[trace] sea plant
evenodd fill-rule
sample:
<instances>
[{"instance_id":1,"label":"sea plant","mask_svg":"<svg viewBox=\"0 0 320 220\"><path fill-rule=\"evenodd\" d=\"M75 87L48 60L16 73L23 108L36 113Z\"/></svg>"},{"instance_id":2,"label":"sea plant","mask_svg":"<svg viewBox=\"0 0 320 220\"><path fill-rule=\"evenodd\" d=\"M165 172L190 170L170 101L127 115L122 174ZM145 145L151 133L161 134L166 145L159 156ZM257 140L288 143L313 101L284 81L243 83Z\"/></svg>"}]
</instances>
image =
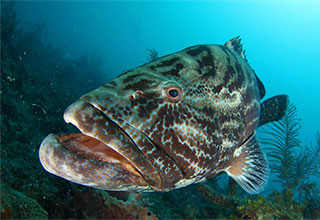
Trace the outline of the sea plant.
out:
<instances>
[{"instance_id":1,"label":"sea plant","mask_svg":"<svg viewBox=\"0 0 320 220\"><path fill-rule=\"evenodd\" d=\"M300 120L297 115L296 107L292 104L288 104L287 110L284 116L280 121L271 123L271 124L263 126L262 133L266 135L266 138L261 138L262 144L266 144L268 147L266 148L268 152L268 158L271 163L270 167L271 167L272 172L277 174L278 180L287 188L292 188L297 180L295 175L293 175L294 169L294 162L296 158L296 151L301 148L301 142L298 137L299 133L300 126Z\"/></svg>"},{"instance_id":2,"label":"sea plant","mask_svg":"<svg viewBox=\"0 0 320 220\"><path fill-rule=\"evenodd\" d=\"M300 197L306 197L306 191L312 189L317 190L312 181L313 177L320 177L320 136L318 131L316 138L318 143L314 146L303 146L299 138L299 130L301 126L301 121L297 114L296 106L291 103L289 103L285 114L283 118L277 122L274 122L264 126L261 131L264 136L261 140L266 146L269 161L272 172L277 175L277 181L279 181L284 189L290 189L296 192L298 192Z\"/></svg>"}]
</instances>

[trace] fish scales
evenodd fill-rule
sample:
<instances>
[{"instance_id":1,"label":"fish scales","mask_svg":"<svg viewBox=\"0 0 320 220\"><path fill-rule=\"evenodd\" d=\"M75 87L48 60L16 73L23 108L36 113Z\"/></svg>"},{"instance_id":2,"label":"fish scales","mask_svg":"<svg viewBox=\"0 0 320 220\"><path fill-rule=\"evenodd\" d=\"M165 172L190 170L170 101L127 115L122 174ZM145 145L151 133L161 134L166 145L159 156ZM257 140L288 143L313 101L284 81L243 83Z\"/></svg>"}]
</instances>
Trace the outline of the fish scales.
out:
<instances>
[{"instance_id":1,"label":"fish scales","mask_svg":"<svg viewBox=\"0 0 320 220\"><path fill-rule=\"evenodd\" d=\"M162 57L134 69L126 71L105 85L84 95L67 109L64 116L66 121L73 124L80 130L82 134L64 135L49 135L41 144L39 152L40 160L46 170L54 174L74 182L98 188L110 190L167 191L203 181L225 172L234 179L249 193L259 193L266 184L269 170L266 158L259 145L255 133L260 121L264 123L281 119L284 113L288 99L285 94L271 98L267 103L261 101L265 93L263 85L254 71L249 65L242 49L241 38L237 37L222 45L200 45L187 48L179 52ZM69 161L62 170L53 169L54 165L65 160ZM100 173L95 175L93 167L97 167Z\"/></svg>"}]
</instances>

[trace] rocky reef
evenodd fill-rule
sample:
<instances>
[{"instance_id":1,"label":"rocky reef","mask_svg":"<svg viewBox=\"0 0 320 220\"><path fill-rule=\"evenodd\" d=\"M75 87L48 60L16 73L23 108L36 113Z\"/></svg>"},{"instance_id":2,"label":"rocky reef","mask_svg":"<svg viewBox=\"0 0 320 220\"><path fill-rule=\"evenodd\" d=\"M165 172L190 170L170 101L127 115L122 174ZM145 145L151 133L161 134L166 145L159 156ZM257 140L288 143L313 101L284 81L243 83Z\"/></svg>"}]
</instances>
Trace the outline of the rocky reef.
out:
<instances>
[{"instance_id":1,"label":"rocky reef","mask_svg":"<svg viewBox=\"0 0 320 220\"><path fill-rule=\"evenodd\" d=\"M212 202L212 203L229 210L224 213L226 214L221 213L219 218L246 219L303 219L304 205L297 203L293 197L293 194L291 190L285 190L281 192L275 191L266 197L261 195L251 196L230 196L222 195L211 187L204 185L199 185L198 188L199 192L206 198Z\"/></svg>"}]
</instances>

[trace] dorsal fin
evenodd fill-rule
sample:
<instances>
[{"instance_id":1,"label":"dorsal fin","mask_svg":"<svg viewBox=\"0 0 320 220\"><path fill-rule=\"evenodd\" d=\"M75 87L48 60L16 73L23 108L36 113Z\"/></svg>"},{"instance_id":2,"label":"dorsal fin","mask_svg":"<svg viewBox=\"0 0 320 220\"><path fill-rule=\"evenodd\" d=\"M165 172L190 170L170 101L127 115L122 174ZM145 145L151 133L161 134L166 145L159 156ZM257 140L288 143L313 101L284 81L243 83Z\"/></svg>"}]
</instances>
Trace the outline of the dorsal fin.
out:
<instances>
[{"instance_id":1,"label":"dorsal fin","mask_svg":"<svg viewBox=\"0 0 320 220\"><path fill-rule=\"evenodd\" d=\"M244 51L241 43L241 39L240 36L238 36L228 41L223 45L237 52L243 59L247 61L247 59L245 55L245 49Z\"/></svg>"},{"instance_id":2,"label":"dorsal fin","mask_svg":"<svg viewBox=\"0 0 320 220\"><path fill-rule=\"evenodd\" d=\"M255 71L254 72L255 74L254 74L256 78L258 85L259 90L260 98L261 99L264 97L266 92L265 93L265 88L263 84L256 74ZM252 69L251 66L250 68Z\"/></svg>"},{"instance_id":3,"label":"dorsal fin","mask_svg":"<svg viewBox=\"0 0 320 220\"><path fill-rule=\"evenodd\" d=\"M254 70L251 68L245 55L245 50L243 50L243 45L242 45L240 36L238 36L226 42L224 46L229 47L227 48L231 49L239 54L247 63L251 69L255 73L255 77L256 77L260 93L260 99L262 99L264 97L265 93L265 89L263 84L257 76Z\"/></svg>"}]
</instances>

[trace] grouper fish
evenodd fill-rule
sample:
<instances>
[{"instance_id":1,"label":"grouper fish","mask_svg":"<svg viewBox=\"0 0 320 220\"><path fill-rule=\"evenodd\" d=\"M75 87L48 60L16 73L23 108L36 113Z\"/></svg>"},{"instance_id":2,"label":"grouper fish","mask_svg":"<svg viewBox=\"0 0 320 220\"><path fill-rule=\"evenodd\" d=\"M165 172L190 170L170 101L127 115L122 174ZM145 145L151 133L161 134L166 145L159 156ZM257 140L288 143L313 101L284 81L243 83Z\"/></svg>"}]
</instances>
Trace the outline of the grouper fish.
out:
<instances>
[{"instance_id":1,"label":"grouper fish","mask_svg":"<svg viewBox=\"0 0 320 220\"><path fill-rule=\"evenodd\" d=\"M252 194L261 192L267 182L269 171L267 160L257 140L256 131L258 126L281 119L287 107L288 99L287 95L280 95L261 102L265 94L264 86L248 63L239 36L222 45L199 45L189 47L179 52L162 57L136 68L124 72L103 86L84 95L65 110L64 119L78 128L81 132L72 134L50 134L42 141L39 151L40 162L46 171L76 183L101 189L119 191L167 191L207 180L224 172L232 178L246 191Z\"/></svg>"}]
</instances>

